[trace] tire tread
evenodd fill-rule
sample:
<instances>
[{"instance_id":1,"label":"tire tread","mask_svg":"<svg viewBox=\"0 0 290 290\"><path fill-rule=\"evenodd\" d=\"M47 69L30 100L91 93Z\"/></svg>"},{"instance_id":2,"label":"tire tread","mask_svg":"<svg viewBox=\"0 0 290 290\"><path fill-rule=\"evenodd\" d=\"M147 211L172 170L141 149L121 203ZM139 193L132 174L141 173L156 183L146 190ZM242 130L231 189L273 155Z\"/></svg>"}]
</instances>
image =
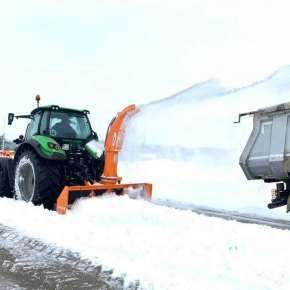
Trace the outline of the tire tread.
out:
<instances>
[{"instance_id":1,"label":"tire tread","mask_svg":"<svg viewBox=\"0 0 290 290\"><path fill-rule=\"evenodd\" d=\"M24 151L20 156L15 167L15 171L18 164L21 159L25 156L31 159L34 166L36 182L34 195L32 199L33 204L38 205L42 205L46 208L53 209L55 203L57 198L60 193L61 188L62 184L61 171L57 163L55 162L48 161L37 156L35 152L29 151Z\"/></svg>"}]
</instances>

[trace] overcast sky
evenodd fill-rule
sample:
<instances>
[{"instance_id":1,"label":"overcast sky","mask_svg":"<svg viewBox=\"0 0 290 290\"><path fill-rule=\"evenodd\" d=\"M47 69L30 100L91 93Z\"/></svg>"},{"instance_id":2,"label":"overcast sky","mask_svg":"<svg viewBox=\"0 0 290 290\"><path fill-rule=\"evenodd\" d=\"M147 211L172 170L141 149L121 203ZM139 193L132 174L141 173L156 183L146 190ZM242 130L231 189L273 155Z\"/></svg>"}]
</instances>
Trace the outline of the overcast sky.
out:
<instances>
[{"instance_id":1,"label":"overcast sky","mask_svg":"<svg viewBox=\"0 0 290 290\"><path fill-rule=\"evenodd\" d=\"M189 1L183 0L171 1L145 0L135 1L125 0L121 1L105 0L62 1L58 0L40 1L24 0L0 0L0 91L1 105L0 116L2 120L10 110L16 113L27 113L34 107L34 98L37 93L43 96L43 104L57 104L73 107L90 109L92 121L98 131L102 134L113 114L128 103L145 103L168 96L197 82L212 78L220 78L228 85L238 85L262 78L279 67L290 63L290 9L289 0L197 0ZM16 124L14 128L7 129L7 135L11 138L22 129Z\"/></svg>"}]
</instances>

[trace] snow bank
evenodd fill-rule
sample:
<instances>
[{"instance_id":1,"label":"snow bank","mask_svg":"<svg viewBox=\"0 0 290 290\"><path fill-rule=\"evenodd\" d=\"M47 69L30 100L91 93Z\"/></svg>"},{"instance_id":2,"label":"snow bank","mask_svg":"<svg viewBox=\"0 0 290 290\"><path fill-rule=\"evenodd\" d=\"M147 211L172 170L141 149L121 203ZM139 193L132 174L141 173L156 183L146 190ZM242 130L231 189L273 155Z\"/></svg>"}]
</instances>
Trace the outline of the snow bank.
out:
<instances>
[{"instance_id":1,"label":"snow bank","mask_svg":"<svg viewBox=\"0 0 290 290\"><path fill-rule=\"evenodd\" d=\"M289 219L289 215L283 214L284 209L270 211L266 209L266 205L270 200L270 190L274 185L266 186L260 181L247 181L239 166L239 157L252 129L252 118L245 118L240 125L233 124L240 112L246 112L279 103L290 101L290 67L284 67L265 80L243 88L228 90L224 88L222 94L219 86L215 87L210 85L192 87L187 94L183 92L179 95L146 105L140 106L140 112L133 117L128 124L124 146L121 158L123 162L120 167L121 175L125 177L126 181L136 181L145 180L154 184L154 197L182 201L205 206L256 213L258 211L264 214ZM200 94L204 99L197 98Z\"/></svg>"},{"instance_id":2,"label":"snow bank","mask_svg":"<svg viewBox=\"0 0 290 290\"><path fill-rule=\"evenodd\" d=\"M0 217L1 223L15 228L22 233L55 245L81 253L84 258L90 258L96 263L101 263L109 268L114 268L114 275L126 275L126 281L140 280L143 289L175 290L180 289L250 289L265 289L288 290L290 286L289 278L290 270L287 265L290 258L290 252L285 250L277 251L277 244L282 249L287 249L289 242L289 232L266 227L245 224L197 215L189 211L180 211L164 207L160 207L143 201L130 200L125 197L108 198L82 200L65 216L60 216L55 213L17 201L4 198L0 200Z\"/></svg>"}]
</instances>

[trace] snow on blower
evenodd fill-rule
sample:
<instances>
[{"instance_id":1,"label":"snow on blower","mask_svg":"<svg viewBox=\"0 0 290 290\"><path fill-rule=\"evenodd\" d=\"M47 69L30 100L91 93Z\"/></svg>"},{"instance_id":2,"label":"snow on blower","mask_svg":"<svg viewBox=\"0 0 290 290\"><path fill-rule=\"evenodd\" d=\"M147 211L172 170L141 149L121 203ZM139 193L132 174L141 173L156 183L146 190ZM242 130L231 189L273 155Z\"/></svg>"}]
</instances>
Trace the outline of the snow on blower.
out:
<instances>
[{"instance_id":1,"label":"snow on blower","mask_svg":"<svg viewBox=\"0 0 290 290\"><path fill-rule=\"evenodd\" d=\"M122 184L121 179L117 174L118 154L122 146L125 128L124 121L138 110L135 105L130 105L120 112L110 123L104 145L100 142L96 133L92 130L88 116L89 111L64 108L55 105L39 107L40 96L36 96L37 106L29 115L16 115L9 113L8 118L8 125L12 124L14 119L25 118L30 120L26 130L25 136L21 135L13 142L17 144L15 152L2 150L0 156L0 196L11 197L38 205L42 205L48 209L56 209L58 213L65 214L68 208L80 197L90 197L110 194L121 195L127 194L132 198L151 199L152 191L152 184L146 183Z\"/></svg>"},{"instance_id":2,"label":"snow on blower","mask_svg":"<svg viewBox=\"0 0 290 290\"><path fill-rule=\"evenodd\" d=\"M253 130L240 158L240 165L244 173L248 180L263 180L267 183L276 182L276 189L272 189L272 198L271 203L268 204L268 208L272 209L282 206L287 205L287 212L290 212L290 102L246 113L240 114L239 119L236 123L240 123L241 117L249 115L253 115Z\"/></svg>"}]
</instances>

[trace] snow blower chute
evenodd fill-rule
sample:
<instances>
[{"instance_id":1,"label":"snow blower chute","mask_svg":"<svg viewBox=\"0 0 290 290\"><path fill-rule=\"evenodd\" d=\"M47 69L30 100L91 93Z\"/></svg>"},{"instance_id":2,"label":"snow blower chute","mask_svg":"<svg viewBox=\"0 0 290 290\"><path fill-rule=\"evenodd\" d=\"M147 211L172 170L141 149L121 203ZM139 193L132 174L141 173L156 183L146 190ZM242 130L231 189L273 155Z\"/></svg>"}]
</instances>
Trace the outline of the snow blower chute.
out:
<instances>
[{"instance_id":1,"label":"snow blower chute","mask_svg":"<svg viewBox=\"0 0 290 290\"><path fill-rule=\"evenodd\" d=\"M8 124L12 125L14 118L25 118L30 120L25 136L21 135L13 141L17 146L14 154L0 154L0 196L12 197L38 205L42 204L45 208L54 209L60 214L64 214L73 202L80 197L100 196L110 194L122 195L127 194L133 198L151 199L152 191L152 184L146 183L121 184L121 177L117 175L118 155L122 145L125 127L124 121L130 116L138 111L135 105L128 106L115 117L109 125L104 147L99 141L97 135L92 129L88 117L89 111L63 108L56 105L39 107L40 96L36 96L37 106L29 115L21 115L15 116L12 112L8 116Z\"/></svg>"}]
</instances>

